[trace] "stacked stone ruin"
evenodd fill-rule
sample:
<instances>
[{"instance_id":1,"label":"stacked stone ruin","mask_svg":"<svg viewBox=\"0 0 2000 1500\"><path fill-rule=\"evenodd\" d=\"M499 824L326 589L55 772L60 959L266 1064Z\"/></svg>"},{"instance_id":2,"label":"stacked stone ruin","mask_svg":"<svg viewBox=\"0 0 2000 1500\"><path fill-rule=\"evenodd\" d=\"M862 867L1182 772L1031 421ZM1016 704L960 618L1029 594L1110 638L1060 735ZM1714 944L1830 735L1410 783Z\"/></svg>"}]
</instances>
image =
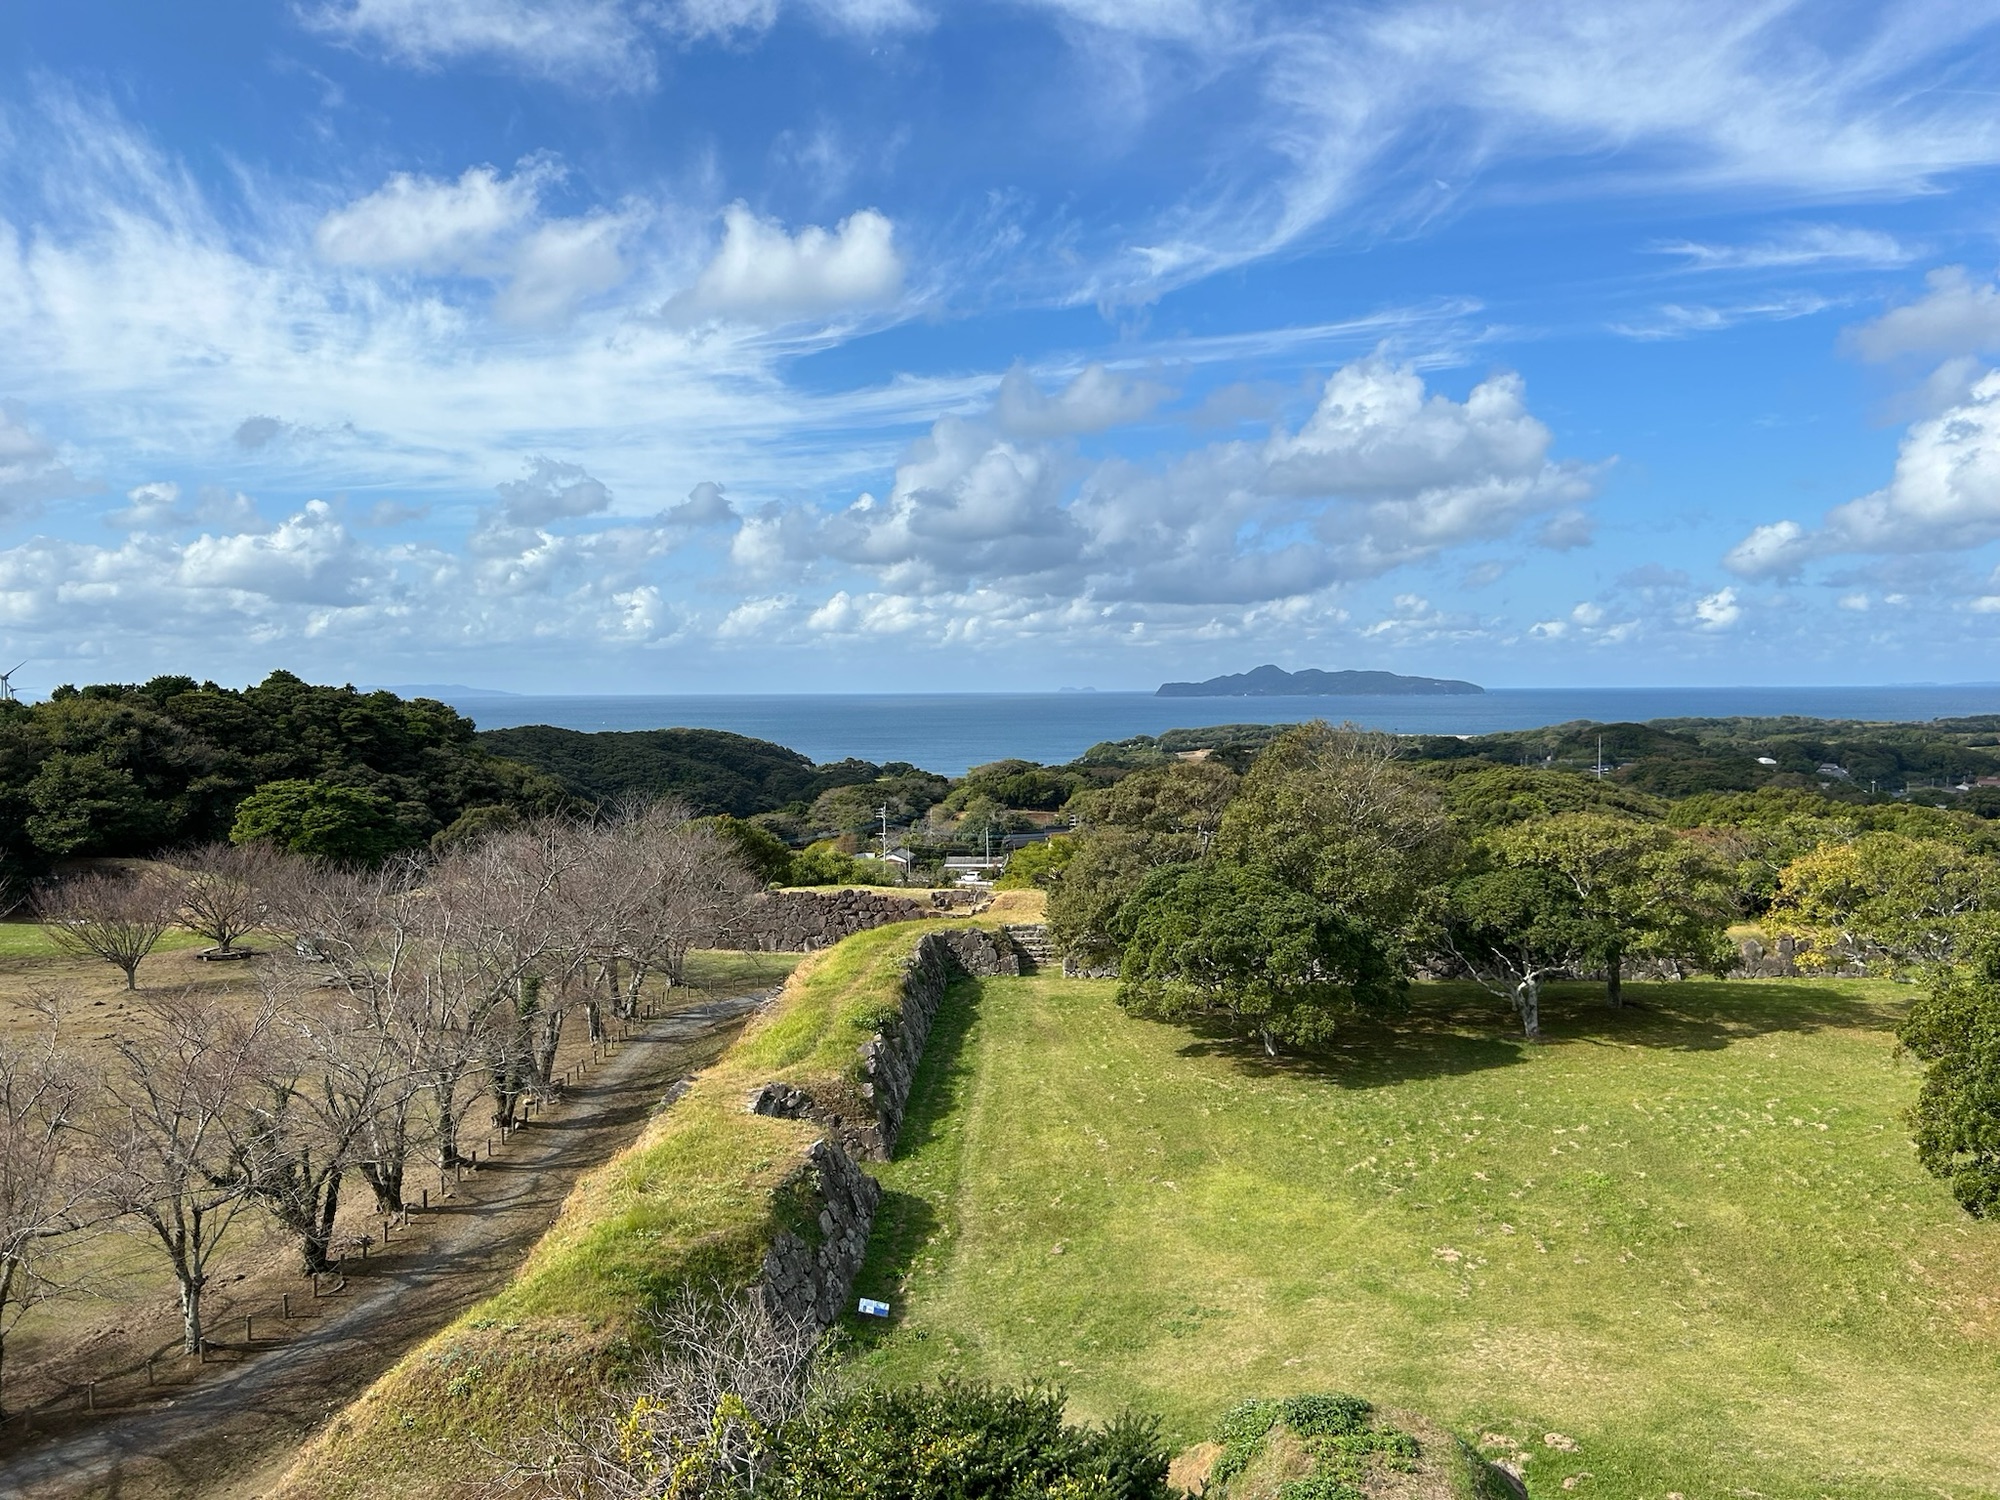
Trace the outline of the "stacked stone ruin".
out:
<instances>
[{"instance_id":1,"label":"stacked stone ruin","mask_svg":"<svg viewBox=\"0 0 2000 1500\"><path fill-rule=\"evenodd\" d=\"M810 1238L787 1228L776 1236L763 1262L757 1294L783 1316L827 1325L845 1306L862 1261L880 1194L879 1186L856 1164L859 1159L888 1160L893 1152L929 1033L949 986L960 977L1022 974L1023 956L1007 932L959 929L930 932L920 938L903 968L900 1010L859 1049L860 1108L775 1080L753 1091L746 1106L754 1114L812 1120L828 1133L813 1145L803 1172L811 1203L817 1205L817 1235Z\"/></svg>"}]
</instances>

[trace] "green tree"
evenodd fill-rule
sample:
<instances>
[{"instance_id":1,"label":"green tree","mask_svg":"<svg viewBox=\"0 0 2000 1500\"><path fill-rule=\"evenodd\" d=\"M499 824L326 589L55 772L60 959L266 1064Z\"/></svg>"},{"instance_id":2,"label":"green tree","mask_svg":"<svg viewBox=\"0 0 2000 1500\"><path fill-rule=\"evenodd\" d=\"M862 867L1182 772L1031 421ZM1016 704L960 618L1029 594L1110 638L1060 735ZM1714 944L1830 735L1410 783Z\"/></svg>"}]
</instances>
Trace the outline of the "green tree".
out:
<instances>
[{"instance_id":1,"label":"green tree","mask_svg":"<svg viewBox=\"0 0 2000 1500\"><path fill-rule=\"evenodd\" d=\"M840 852L832 841L819 841L792 857L791 884L802 886L849 886L875 883L870 870L854 857Z\"/></svg>"},{"instance_id":2,"label":"green tree","mask_svg":"<svg viewBox=\"0 0 2000 1500\"><path fill-rule=\"evenodd\" d=\"M1118 909L1154 868L1206 858L1240 779L1226 767L1207 761L1169 763L1137 771L1110 788L1080 794L1068 805L1079 823L1073 850L1051 890L1048 909L1052 937L1063 951L1098 963L1111 959L1117 950L1109 926Z\"/></svg>"},{"instance_id":3,"label":"green tree","mask_svg":"<svg viewBox=\"0 0 2000 1500\"><path fill-rule=\"evenodd\" d=\"M143 852L165 833L169 808L151 799L127 769L107 764L101 754L57 751L45 760L25 788L30 811L25 829L39 850L54 858L83 854Z\"/></svg>"},{"instance_id":4,"label":"green tree","mask_svg":"<svg viewBox=\"0 0 2000 1500\"><path fill-rule=\"evenodd\" d=\"M1279 1045L1318 1046L1330 1041L1342 1018L1402 1004L1408 987L1375 932L1263 870L1215 861L1156 869L1121 906L1110 933L1123 947L1118 1002L1137 1015L1165 1021L1224 1015L1274 1053Z\"/></svg>"},{"instance_id":5,"label":"green tree","mask_svg":"<svg viewBox=\"0 0 2000 1500\"><path fill-rule=\"evenodd\" d=\"M1444 939L1448 949L1481 986L1509 1001L1516 1009L1528 1040L1540 1040L1540 986L1550 977L1571 972L1601 951L1605 938L1604 929L1587 914L1572 885L1550 870L1531 867L1502 867L1468 877L1453 886L1447 910Z\"/></svg>"},{"instance_id":6,"label":"green tree","mask_svg":"<svg viewBox=\"0 0 2000 1500\"><path fill-rule=\"evenodd\" d=\"M1238 863L1263 865L1289 884L1409 947L1422 946L1432 931L1461 848L1436 787L1397 760L1393 738L1315 722L1285 731L1255 761L1223 818L1215 844L1218 855Z\"/></svg>"},{"instance_id":7,"label":"green tree","mask_svg":"<svg viewBox=\"0 0 2000 1500\"><path fill-rule=\"evenodd\" d=\"M1570 887L1583 914L1600 936L1596 960L1606 971L1606 998L1614 1007L1622 1003L1622 972L1628 959L1643 958L1715 972L1725 971L1733 959L1725 929L1734 909L1734 884L1730 870L1701 844L1663 827L1601 812L1573 812L1505 828L1491 835L1488 845L1503 865L1546 871Z\"/></svg>"},{"instance_id":8,"label":"green tree","mask_svg":"<svg viewBox=\"0 0 2000 1500\"><path fill-rule=\"evenodd\" d=\"M1963 935L2000 904L2000 867L1992 858L1943 839L1911 837L1901 833L1869 832L1844 843L1822 845L1792 861L1780 874L1768 921L1773 930L1792 933L1826 954L1874 948L1895 965L1941 963L1953 959Z\"/></svg>"},{"instance_id":9,"label":"green tree","mask_svg":"<svg viewBox=\"0 0 2000 1500\"><path fill-rule=\"evenodd\" d=\"M1989 939L1959 969L1940 972L1926 995L1915 1001L1898 1032L1901 1045L1925 1064L1925 1077L1911 1115L1918 1160L1928 1171L1948 1183L1960 1204L1975 1218L2000 1217L2000 946Z\"/></svg>"},{"instance_id":10,"label":"green tree","mask_svg":"<svg viewBox=\"0 0 2000 1500\"><path fill-rule=\"evenodd\" d=\"M1076 840L1059 835L1020 848L1009 857L1003 873L994 883L995 890L1012 890L1046 888L1060 880L1075 852Z\"/></svg>"},{"instance_id":11,"label":"green tree","mask_svg":"<svg viewBox=\"0 0 2000 1500\"><path fill-rule=\"evenodd\" d=\"M765 828L727 814L704 820L742 860L745 866L764 884L794 884L792 851L784 841Z\"/></svg>"},{"instance_id":12,"label":"green tree","mask_svg":"<svg viewBox=\"0 0 2000 1500\"><path fill-rule=\"evenodd\" d=\"M230 833L231 842L241 844L260 842L293 853L318 857L374 861L417 841L397 817L394 803L378 793L322 781L286 780L265 783L242 802Z\"/></svg>"}]
</instances>

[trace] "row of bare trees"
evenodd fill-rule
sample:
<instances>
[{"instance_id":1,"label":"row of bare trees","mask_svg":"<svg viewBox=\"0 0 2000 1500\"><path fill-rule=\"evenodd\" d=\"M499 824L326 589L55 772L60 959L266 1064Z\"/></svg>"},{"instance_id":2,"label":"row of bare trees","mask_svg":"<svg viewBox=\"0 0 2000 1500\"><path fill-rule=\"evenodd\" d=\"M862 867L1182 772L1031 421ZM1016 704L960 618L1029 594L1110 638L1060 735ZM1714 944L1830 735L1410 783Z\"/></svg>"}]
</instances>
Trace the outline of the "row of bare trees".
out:
<instances>
[{"instance_id":1,"label":"row of bare trees","mask_svg":"<svg viewBox=\"0 0 2000 1500\"><path fill-rule=\"evenodd\" d=\"M201 1349L203 1292L217 1248L238 1216L266 1212L297 1242L302 1273L331 1267L343 1188L358 1177L383 1214L403 1209L405 1173L422 1161L450 1175L468 1119L484 1105L495 1125L516 1126L527 1102L552 1092L566 1033L602 1038L608 1016L633 1016L649 979L678 985L693 947L726 945L759 885L731 847L670 804L608 820L544 820L500 831L479 842L363 868L261 854L205 861L209 906L236 914L208 931L270 932L284 941L240 986L146 993L87 1075L62 1034L57 1003L33 1039L0 1037L0 1337L33 1302L78 1289L60 1271L73 1238L103 1227L134 1231L152 1245L178 1283L186 1349ZM111 924L69 896L72 930ZM109 891L111 916L128 894Z\"/></svg>"}]
</instances>

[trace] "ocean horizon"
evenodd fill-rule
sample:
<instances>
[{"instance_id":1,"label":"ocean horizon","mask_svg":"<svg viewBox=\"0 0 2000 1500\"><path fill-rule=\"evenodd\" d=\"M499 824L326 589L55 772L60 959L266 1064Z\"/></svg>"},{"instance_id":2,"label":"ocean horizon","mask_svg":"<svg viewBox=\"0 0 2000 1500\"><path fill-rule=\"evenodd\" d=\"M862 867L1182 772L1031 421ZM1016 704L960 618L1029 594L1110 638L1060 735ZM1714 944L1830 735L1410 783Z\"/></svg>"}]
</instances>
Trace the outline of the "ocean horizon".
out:
<instances>
[{"instance_id":1,"label":"ocean horizon","mask_svg":"<svg viewBox=\"0 0 2000 1500\"><path fill-rule=\"evenodd\" d=\"M1473 735L1583 720L1625 722L1667 718L1773 716L1908 722L2000 712L2000 684L1855 687L1513 688L1463 695L1260 698L1162 698L1147 692L1079 691L1008 693L608 695L493 695L462 689L432 691L487 730L541 724L588 732L686 727L724 730L785 745L820 763L854 757L875 762L905 761L945 775L961 775L972 766L1010 757L1052 764L1072 760L1096 743L1228 723L1288 723L1319 718L1397 733Z\"/></svg>"}]
</instances>

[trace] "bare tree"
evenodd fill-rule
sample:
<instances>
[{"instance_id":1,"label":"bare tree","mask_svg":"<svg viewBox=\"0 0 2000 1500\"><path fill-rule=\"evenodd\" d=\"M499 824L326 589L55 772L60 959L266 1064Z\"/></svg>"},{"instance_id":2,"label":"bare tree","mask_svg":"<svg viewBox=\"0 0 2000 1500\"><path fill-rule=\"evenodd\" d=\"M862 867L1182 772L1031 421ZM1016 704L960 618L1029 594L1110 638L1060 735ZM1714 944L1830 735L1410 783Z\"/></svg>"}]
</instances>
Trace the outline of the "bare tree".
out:
<instances>
[{"instance_id":1,"label":"bare tree","mask_svg":"<svg viewBox=\"0 0 2000 1500\"><path fill-rule=\"evenodd\" d=\"M274 868L274 856L267 846L213 843L184 850L169 857L176 874L176 917L181 925L209 939L220 953L233 953L235 942L255 929L265 916L265 885Z\"/></svg>"},{"instance_id":2,"label":"bare tree","mask_svg":"<svg viewBox=\"0 0 2000 1500\"><path fill-rule=\"evenodd\" d=\"M128 990L136 990L136 971L174 920L176 901L174 889L155 872L146 871L136 875L89 873L40 885L34 904L49 936L60 949L75 956L100 958L124 972Z\"/></svg>"},{"instance_id":3,"label":"bare tree","mask_svg":"<svg viewBox=\"0 0 2000 1500\"><path fill-rule=\"evenodd\" d=\"M107 1216L130 1222L163 1253L178 1284L186 1351L199 1353L203 1334L202 1299L215 1249L231 1224L250 1203L261 1171L258 1113L269 1079L280 1006L269 991L249 1003L190 992L149 997L132 1031L119 1040L104 1082L105 1102L93 1124L94 1198Z\"/></svg>"},{"instance_id":4,"label":"bare tree","mask_svg":"<svg viewBox=\"0 0 2000 1500\"><path fill-rule=\"evenodd\" d=\"M83 1175L76 1169L75 1130L86 1090L82 1073L62 1049L58 1005L46 996L38 1001L46 1022L39 1035L29 1039L0 1034L0 1369L4 1369L5 1339L29 1308L73 1292L79 1283L60 1269L54 1253L83 1227Z\"/></svg>"},{"instance_id":5,"label":"bare tree","mask_svg":"<svg viewBox=\"0 0 2000 1500\"><path fill-rule=\"evenodd\" d=\"M657 1348L608 1411L535 1438L530 1452L511 1463L513 1484L590 1500L654 1500L664 1494L694 1500L755 1493L773 1455L775 1435L785 1422L801 1414L827 1385L823 1335L813 1323L776 1312L753 1293L730 1294L718 1284L704 1294L687 1286L656 1317Z\"/></svg>"},{"instance_id":6,"label":"bare tree","mask_svg":"<svg viewBox=\"0 0 2000 1500\"><path fill-rule=\"evenodd\" d=\"M360 1168L377 1187L378 1205L388 1212L401 1207L400 1187L407 1142L403 1131L378 1129L383 1113L407 1108L406 1070L389 1029L380 1023L371 994L319 989L274 1002L284 1043L268 1054L262 1079L263 1101L252 1110L249 1160L256 1165L251 1190L296 1238L305 1274L331 1270L333 1238L345 1173ZM387 1161L377 1160L378 1150L391 1154Z\"/></svg>"}]
</instances>

